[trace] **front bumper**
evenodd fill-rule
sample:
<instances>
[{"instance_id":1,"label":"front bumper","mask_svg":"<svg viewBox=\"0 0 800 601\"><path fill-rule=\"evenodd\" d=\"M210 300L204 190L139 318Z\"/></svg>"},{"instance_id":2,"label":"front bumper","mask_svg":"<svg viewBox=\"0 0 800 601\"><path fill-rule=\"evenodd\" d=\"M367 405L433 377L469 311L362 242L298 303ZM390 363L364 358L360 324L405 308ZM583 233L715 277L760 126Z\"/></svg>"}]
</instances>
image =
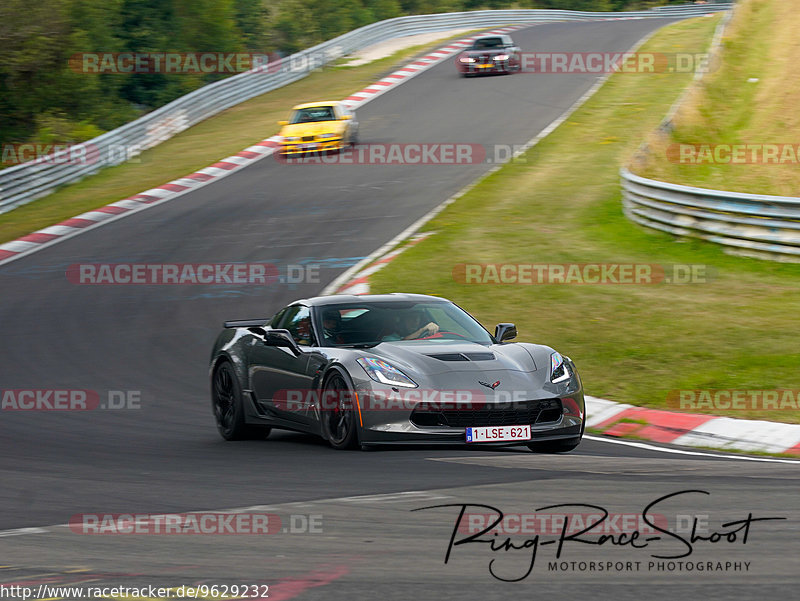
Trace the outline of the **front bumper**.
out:
<instances>
[{"instance_id":1,"label":"front bumper","mask_svg":"<svg viewBox=\"0 0 800 601\"><path fill-rule=\"evenodd\" d=\"M501 410L488 405L478 409L467 409L459 415L449 408L441 418L436 412L422 411L424 419L420 419L419 406L394 409L367 409L369 402L363 402L366 391L358 391L362 400L359 417L361 424L360 441L364 444L394 443L443 444L466 444L466 426L530 425L532 438L528 441L468 443L473 447L492 446L514 446L532 442L574 438L581 436L585 415L585 407L582 390L570 391L569 396L522 402L526 404L542 404L541 411L509 410L506 403Z\"/></svg>"},{"instance_id":2,"label":"front bumper","mask_svg":"<svg viewBox=\"0 0 800 601\"><path fill-rule=\"evenodd\" d=\"M467 445L473 448L523 445L533 442L571 439L581 436L581 423L574 424L569 420L564 420L560 423L551 427L531 427L532 439L525 441L486 442L467 443L465 429L461 428L434 429L400 428L374 426L361 431L361 444L430 444Z\"/></svg>"},{"instance_id":3,"label":"front bumper","mask_svg":"<svg viewBox=\"0 0 800 601\"><path fill-rule=\"evenodd\" d=\"M304 142L281 142L281 146L279 150L280 154L285 155L302 155L320 153L340 150L343 146L343 141L341 138L328 141Z\"/></svg>"},{"instance_id":4,"label":"front bumper","mask_svg":"<svg viewBox=\"0 0 800 601\"><path fill-rule=\"evenodd\" d=\"M498 74L510 72L508 61L496 61L488 66L474 63L462 63L458 60L457 67L460 73L467 75L492 74Z\"/></svg>"}]
</instances>

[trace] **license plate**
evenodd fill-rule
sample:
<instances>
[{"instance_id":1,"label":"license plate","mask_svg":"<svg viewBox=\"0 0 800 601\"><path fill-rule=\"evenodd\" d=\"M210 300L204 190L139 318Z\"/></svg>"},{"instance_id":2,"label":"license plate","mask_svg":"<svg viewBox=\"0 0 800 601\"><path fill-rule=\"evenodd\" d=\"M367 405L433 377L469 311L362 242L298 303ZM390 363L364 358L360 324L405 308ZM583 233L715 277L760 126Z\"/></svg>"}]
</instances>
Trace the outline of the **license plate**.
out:
<instances>
[{"instance_id":1,"label":"license plate","mask_svg":"<svg viewBox=\"0 0 800 601\"><path fill-rule=\"evenodd\" d=\"M300 147L302 149L312 149L317 148L318 144L316 143L304 143L306 144L301 144Z\"/></svg>"},{"instance_id":2,"label":"license plate","mask_svg":"<svg viewBox=\"0 0 800 601\"><path fill-rule=\"evenodd\" d=\"M478 67L481 68L490 68L494 66L492 63L488 63L486 64L479 64Z\"/></svg>"},{"instance_id":3,"label":"license plate","mask_svg":"<svg viewBox=\"0 0 800 601\"><path fill-rule=\"evenodd\" d=\"M530 425L521 425L519 426L474 427L466 427L466 442L493 442L506 441L531 440L531 432Z\"/></svg>"}]
</instances>

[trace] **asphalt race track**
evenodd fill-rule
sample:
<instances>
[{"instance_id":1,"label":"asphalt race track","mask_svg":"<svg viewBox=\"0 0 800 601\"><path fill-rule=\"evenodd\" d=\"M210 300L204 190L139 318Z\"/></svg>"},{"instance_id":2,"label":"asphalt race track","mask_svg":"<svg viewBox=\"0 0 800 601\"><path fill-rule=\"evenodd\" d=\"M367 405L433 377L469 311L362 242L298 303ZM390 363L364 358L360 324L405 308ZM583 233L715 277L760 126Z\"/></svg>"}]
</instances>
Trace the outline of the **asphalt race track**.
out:
<instances>
[{"instance_id":1,"label":"asphalt race track","mask_svg":"<svg viewBox=\"0 0 800 601\"><path fill-rule=\"evenodd\" d=\"M476 165L284 165L269 157L218 182L0 267L2 344L0 362L1 389L80 389L97 391L102 400L127 393L139 408L68 412L0 412L0 531L32 527L32 531L0 532L0 582L103 583L110 585L269 584L271 599L493 599L597 595L614 599L666 598L745 599L778 597L797 584L798 470L784 463L670 453L590 439L568 456L538 456L525 450L387 449L370 452L337 452L312 437L285 432L264 441L226 443L217 435L210 409L207 372L209 350L223 319L266 317L292 299L317 294L326 284L492 166L488 162ZM449 59L367 104L359 113L362 143L468 143L508 147L528 141L575 102L597 79L589 75L528 75L461 79ZM542 546L530 576L517 584L498 580L489 573L489 563L495 556L494 573L511 580L526 572L531 550L491 551L485 543L456 547L447 565L443 563L458 507L411 512L433 504L481 503L519 514L556 503L591 503L612 512L634 514L661 496L689 489L708 491L685 494L660 505L671 524L681 516L707 516L706 536L735 529L720 525L752 516L788 518L751 523L747 540L698 541L686 560L749 566L747 570L648 569L651 554L681 555L687 546L667 534L648 546L567 544L560 561L642 562L639 570L547 570L556 546ZM265 286L95 286L70 284L64 273L72 263L204 263L243 262L322 266L319 281ZM79 513L165 513L235 509L278 513L285 527L272 536L92 536L76 534L62 525ZM524 51L623 51L668 19L538 25L512 34ZM322 526L312 533L302 525L311 515Z\"/></svg>"}]
</instances>

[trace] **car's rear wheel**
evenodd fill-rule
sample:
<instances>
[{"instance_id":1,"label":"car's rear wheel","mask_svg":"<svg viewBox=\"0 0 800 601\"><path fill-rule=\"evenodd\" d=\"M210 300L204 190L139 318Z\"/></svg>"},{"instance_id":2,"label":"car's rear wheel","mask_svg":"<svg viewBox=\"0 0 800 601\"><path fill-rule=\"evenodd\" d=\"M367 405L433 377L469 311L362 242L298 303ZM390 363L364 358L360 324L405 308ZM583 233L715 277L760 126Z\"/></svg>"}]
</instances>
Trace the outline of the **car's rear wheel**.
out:
<instances>
[{"instance_id":1,"label":"car's rear wheel","mask_svg":"<svg viewBox=\"0 0 800 601\"><path fill-rule=\"evenodd\" d=\"M212 405L218 430L224 439L229 440L263 439L269 435L271 428L267 426L250 425L245 422L243 399L240 383L230 362L226 360L219 363L214 371L212 379Z\"/></svg>"},{"instance_id":2,"label":"car's rear wheel","mask_svg":"<svg viewBox=\"0 0 800 601\"><path fill-rule=\"evenodd\" d=\"M356 409L354 405L354 395L341 373L335 372L327 379L324 389L324 398L333 401L327 403L322 415L323 431L326 437L333 448L342 450L355 448L358 443L358 438Z\"/></svg>"},{"instance_id":3,"label":"car's rear wheel","mask_svg":"<svg viewBox=\"0 0 800 601\"><path fill-rule=\"evenodd\" d=\"M531 451L539 453L565 453L573 450L581 443L581 437L551 441L535 442L529 443L526 445Z\"/></svg>"}]
</instances>

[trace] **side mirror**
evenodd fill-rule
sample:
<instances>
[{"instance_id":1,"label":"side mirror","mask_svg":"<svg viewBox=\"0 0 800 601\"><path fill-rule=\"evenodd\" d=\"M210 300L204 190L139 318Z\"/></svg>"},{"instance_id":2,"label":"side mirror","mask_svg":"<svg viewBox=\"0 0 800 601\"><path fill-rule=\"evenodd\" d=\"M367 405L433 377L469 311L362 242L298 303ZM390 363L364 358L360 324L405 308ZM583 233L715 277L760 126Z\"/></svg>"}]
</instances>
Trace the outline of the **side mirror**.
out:
<instances>
[{"instance_id":1,"label":"side mirror","mask_svg":"<svg viewBox=\"0 0 800 601\"><path fill-rule=\"evenodd\" d=\"M515 324L511 323L501 323L496 326L494 339L499 343L516 338L517 334L517 330Z\"/></svg>"},{"instance_id":2,"label":"side mirror","mask_svg":"<svg viewBox=\"0 0 800 601\"><path fill-rule=\"evenodd\" d=\"M288 348L295 356L299 356L302 352L289 331L285 329L268 329L270 330L265 330L263 339L265 344L268 346L272 346Z\"/></svg>"},{"instance_id":3,"label":"side mirror","mask_svg":"<svg viewBox=\"0 0 800 601\"><path fill-rule=\"evenodd\" d=\"M281 120L277 122L279 126L284 126L288 125L288 121L286 120Z\"/></svg>"}]
</instances>

